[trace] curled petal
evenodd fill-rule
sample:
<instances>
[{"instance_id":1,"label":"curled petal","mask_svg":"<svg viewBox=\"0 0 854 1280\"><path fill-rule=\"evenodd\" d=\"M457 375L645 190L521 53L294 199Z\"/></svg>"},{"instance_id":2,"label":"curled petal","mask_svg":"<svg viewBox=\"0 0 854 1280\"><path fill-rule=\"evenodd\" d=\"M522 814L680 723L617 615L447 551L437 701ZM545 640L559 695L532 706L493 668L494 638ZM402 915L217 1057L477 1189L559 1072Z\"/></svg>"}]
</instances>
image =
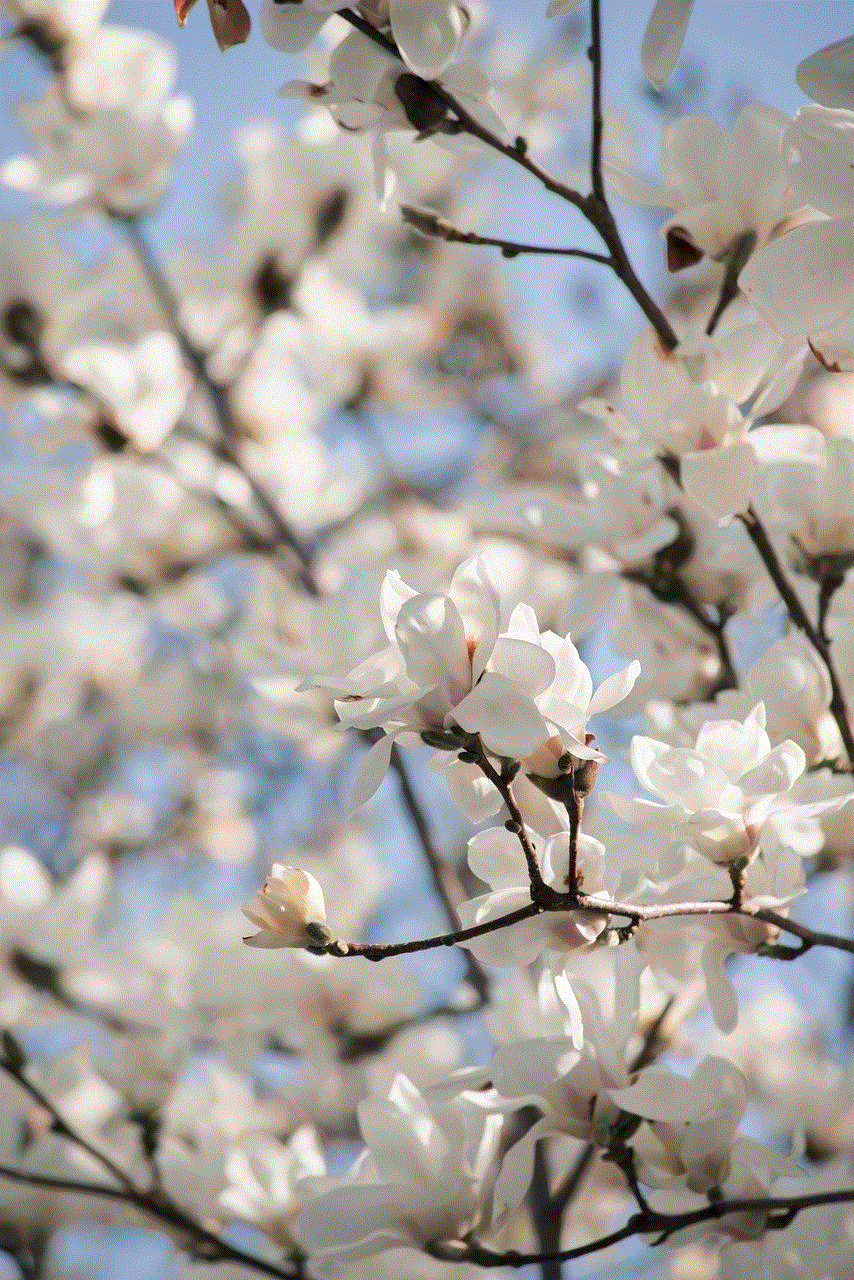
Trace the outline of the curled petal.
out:
<instances>
[{"instance_id":1,"label":"curled petal","mask_svg":"<svg viewBox=\"0 0 854 1280\"><path fill-rule=\"evenodd\" d=\"M797 82L803 92L826 107L854 109L854 35L822 48L799 64L796 74Z\"/></svg>"},{"instance_id":2,"label":"curled petal","mask_svg":"<svg viewBox=\"0 0 854 1280\"><path fill-rule=\"evenodd\" d=\"M508 678L498 673L487 672L472 691L454 709L448 719L471 733L479 733L488 752L520 760L532 754L550 738L551 731L545 720L528 695L522 691Z\"/></svg>"}]
</instances>

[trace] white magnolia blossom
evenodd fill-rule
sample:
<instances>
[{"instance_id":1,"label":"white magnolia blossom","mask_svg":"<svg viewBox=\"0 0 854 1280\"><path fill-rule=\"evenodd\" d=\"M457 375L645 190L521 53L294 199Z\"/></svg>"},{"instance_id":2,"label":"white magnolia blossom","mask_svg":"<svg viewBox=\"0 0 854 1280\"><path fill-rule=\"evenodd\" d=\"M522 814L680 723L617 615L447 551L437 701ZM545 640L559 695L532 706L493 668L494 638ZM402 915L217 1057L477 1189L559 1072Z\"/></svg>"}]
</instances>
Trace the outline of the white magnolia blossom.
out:
<instances>
[{"instance_id":1,"label":"white magnolia blossom","mask_svg":"<svg viewBox=\"0 0 854 1280\"><path fill-rule=\"evenodd\" d=\"M768 467L762 475L757 494L757 504L767 524L785 535L788 554L799 568L817 578L841 577L854 559L854 510L840 499L840 495L854 491L854 437L827 438L814 431L808 448L814 464L780 463Z\"/></svg>"},{"instance_id":2,"label":"white magnolia blossom","mask_svg":"<svg viewBox=\"0 0 854 1280\"><path fill-rule=\"evenodd\" d=\"M543 952L570 953L591 946L607 924L607 914L549 911L469 940L468 947L483 962L500 966L528 964ZM491 893L461 903L458 909L463 927L482 924L513 912L529 904L532 898L518 838L501 826L478 833L469 843L468 864L476 876L490 885ZM577 884L581 892L606 898L603 876L605 848L596 840L582 832L578 837ZM559 892L565 892L568 886L570 835L566 831L552 837L545 843L540 856L540 868L545 883Z\"/></svg>"},{"instance_id":3,"label":"white magnolia blossom","mask_svg":"<svg viewBox=\"0 0 854 1280\"><path fill-rule=\"evenodd\" d=\"M440 1089L421 1093L403 1074L396 1079L387 1099L371 1098L359 1105L359 1124L367 1149L346 1179L322 1179L304 1188L315 1193L295 1224L296 1238L312 1259L324 1266L353 1262L390 1248L421 1245L434 1240L458 1239L477 1222L479 1215L479 1186L493 1154L499 1128L469 1093Z\"/></svg>"},{"instance_id":4,"label":"white magnolia blossom","mask_svg":"<svg viewBox=\"0 0 854 1280\"><path fill-rule=\"evenodd\" d=\"M361 1L352 6L372 25L389 31L405 62L414 74L431 80L443 72L457 53L470 23L469 11L465 6L449 0L386 0L381 3ZM315 37L332 13L348 7L343 0L303 0L288 4L278 3L274 0L262 0L261 29L265 39L275 48L287 52L296 52L306 47Z\"/></svg>"},{"instance_id":5,"label":"white magnolia blossom","mask_svg":"<svg viewBox=\"0 0 854 1280\"><path fill-rule=\"evenodd\" d=\"M343 724L361 729L384 728L384 733L364 759L354 789L354 803L361 803L373 793L384 775L395 739L416 734L438 734L458 727L466 734L478 734L486 751L526 762L528 771L555 777L559 758L567 751L581 760L601 758L585 739L588 716L612 708L628 692L638 675L638 663L610 678L594 693L590 674L571 641L540 630L532 609L521 604L514 610L506 630L500 633L500 600L484 558L480 557L459 566L446 593L417 593L394 571L386 575L379 604L389 645L341 678L316 682L340 695L335 705Z\"/></svg>"},{"instance_id":6,"label":"white magnolia blossom","mask_svg":"<svg viewBox=\"0 0 854 1280\"><path fill-rule=\"evenodd\" d=\"M654 187L617 165L609 164L606 171L618 193L641 205L660 206L674 210L660 231L667 244L668 267L672 272L695 264L705 255L717 260L725 258L743 236L750 235L762 246L796 209L785 162L784 135L790 120L779 111L763 104L751 103L742 109L729 134L714 120L686 115L664 129L662 144L662 187Z\"/></svg>"},{"instance_id":7,"label":"white magnolia blossom","mask_svg":"<svg viewBox=\"0 0 854 1280\"><path fill-rule=\"evenodd\" d=\"M789 181L799 202L817 211L816 220L794 228L754 256L739 278L739 285L772 326L789 340L806 340L817 357L830 371L854 370L854 299L850 285L854 272L854 110L813 105L802 108L785 132L783 143Z\"/></svg>"},{"instance_id":8,"label":"white magnolia blossom","mask_svg":"<svg viewBox=\"0 0 854 1280\"><path fill-rule=\"evenodd\" d=\"M246 1144L231 1151L226 1159L225 1172L228 1184L220 1196L220 1204L227 1213L259 1227L283 1248L293 1246L292 1224L305 1204L305 1197L296 1191L296 1184L307 1178L323 1176L325 1169L322 1149L316 1131L309 1126L301 1126L285 1144L266 1134L253 1135Z\"/></svg>"},{"instance_id":9,"label":"white magnolia blossom","mask_svg":"<svg viewBox=\"0 0 854 1280\"><path fill-rule=\"evenodd\" d=\"M135 215L154 206L169 177L172 160L186 141L192 124L192 103L187 97L169 97L177 71L173 50L154 36L107 26L95 31L73 54L65 71L66 85L51 84L42 100L21 106L20 121L35 143L35 156L13 156L0 167L0 180L14 189L64 203L88 199L118 214Z\"/></svg>"},{"instance_id":10,"label":"white magnolia blossom","mask_svg":"<svg viewBox=\"0 0 854 1280\"><path fill-rule=\"evenodd\" d=\"M396 180L388 165L384 134L398 130L435 133L441 139L441 124L447 113L446 104L430 89L430 82L410 71L404 60L354 29L332 51L329 62L329 80L324 84L290 81L281 86L280 94L328 106L334 118L343 129L353 132L375 131L373 152L376 188L384 206L395 189ZM492 86L484 72L470 60L449 65L440 78L443 88L455 96L467 112L502 139L506 133L502 122L486 101Z\"/></svg>"},{"instance_id":11,"label":"white magnolia blossom","mask_svg":"<svg viewBox=\"0 0 854 1280\"><path fill-rule=\"evenodd\" d=\"M822 807L794 804L785 798L804 770L806 761L802 749L789 739L772 748L765 727L765 706L760 702L743 721L709 721L700 730L693 748L672 748L665 743L638 736L632 739L631 758L635 774L645 789L660 797L659 802L610 794L610 805L626 821L650 824L663 832L669 831L682 847L692 848L716 863L726 864L741 859L753 859L761 844L764 826L778 814L785 818L809 810L816 814Z\"/></svg>"},{"instance_id":12,"label":"white magnolia blossom","mask_svg":"<svg viewBox=\"0 0 854 1280\"><path fill-rule=\"evenodd\" d=\"M270 948L323 945L331 936L326 923L325 903L322 890L314 877L300 869L275 863L261 890L257 891L254 899L241 908L249 920L259 928L260 932L243 939L249 946Z\"/></svg>"},{"instance_id":13,"label":"white magnolia blossom","mask_svg":"<svg viewBox=\"0 0 854 1280\"><path fill-rule=\"evenodd\" d=\"M656 445L666 456L679 462L679 479L686 493L717 520L745 510L750 502L757 463L780 458L798 460L812 445L813 432L790 426L752 426L757 417L771 413L789 395L799 374L804 351L787 348L762 321L752 321L708 337L701 335L688 336L673 353L665 350L652 330L640 333L630 347L621 369L619 402L598 399L586 401L580 406L624 437ZM743 412L740 406L749 400L750 408Z\"/></svg>"}]
</instances>

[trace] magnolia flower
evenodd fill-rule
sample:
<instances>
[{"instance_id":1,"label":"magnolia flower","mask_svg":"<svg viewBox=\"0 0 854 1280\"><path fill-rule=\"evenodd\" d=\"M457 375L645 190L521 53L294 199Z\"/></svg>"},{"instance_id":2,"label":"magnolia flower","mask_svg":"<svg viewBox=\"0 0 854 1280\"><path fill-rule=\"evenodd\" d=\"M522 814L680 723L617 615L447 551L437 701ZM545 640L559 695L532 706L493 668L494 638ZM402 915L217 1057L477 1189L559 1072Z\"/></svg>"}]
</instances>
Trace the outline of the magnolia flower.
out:
<instances>
[{"instance_id":1,"label":"magnolia flower","mask_svg":"<svg viewBox=\"0 0 854 1280\"><path fill-rule=\"evenodd\" d=\"M645 73L655 87L660 90L674 68L682 47L687 26L693 7L694 0L657 0L646 29L641 50L642 63ZM547 12L548 17L562 16L570 12L580 4L582 0L551 0Z\"/></svg>"},{"instance_id":2,"label":"magnolia flower","mask_svg":"<svg viewBox=\"0 0 854 1280\"><path fill-rule=\"evenodd\" d=\"M652 1066L645 1068L627 1088L613 1091L610 1096L622 1110L644 1118L647 1123L632 1140L639 1180L650 1186L683 1186L700 1193L719 1187L729 1177L732 1148L747 1100L746 1082L736 1067L721 1058L706 1057L695 1070L693 1077L687 1079L664 1067Z\"/></svg>"},{"instance_id":3,"label":"magnolia flower","mask_svg":"<svg viewBox=\"0 0 854 1280\"><path fill-rule=\"evenodd\" d=\"M64 70L64 84L51 83L41 101L23 104L19 113L22 125L36 143L35 156L14 156L0 167L0 179L11 188L62 202L90 199L111 211L130 216L150 209L159 197L169 176L171 162L186 140L192 124L193 108L188 97L169 97L176 75L175 53L166 43L146 34L109 27L99 29L74 52Z\"/></svg>"},{"instance_id":4,"label":"magnolia flower","mask_svg":"<svg viewBox=\"0 0 854 1280\"><path fill-rule=\"evenodd\" d=\"M675 214L662 225L661 234L666 241L668 269L674 272L696 264L705 254L717 260L725 259L737 242L749 234L762 246L795 207L784 159L783 140L789 118L768 105L752 103L743 108L729 134L715 121L702 117L683 116L664 130L662 144L662 188L652 186L614 163L607 166L607 173L619 194L638 204L671 208Z\"/></svg>"},{"instance_id":5,"label":"magnolia flower","mask_svg":"<svg viewBox=\"0 0 854 1280\"><path fill-rule=\"evenodd\" d=\"M447 594L414 592L395 571L389 572L382 587L380 608L389 645L342 678L316 682L336 690L341 698L335 705L342 723L362 729L383 727L386 733L365 756L354 790L354 803L361 803L375 791L386 770L394 740L404 732L435 733L458 725L465 733L480 734L485 749L499 755L522 759L548 740L552 732L533 700L553 683L557 671L552 656L534 640L499 633L500 600L484 560L480 557L463 564L455 573Z\"/></svg>"},{"instance_id":6,"label":"magnolia flower","mask_svg":"<svg viewBox=\"0 0 854 1280\"><path fill-rule=\"evenodd\" d=\"M467 945L482 962L501 966L526 965L544 952L569 953L591 946L607 924L607 913L568 912L546 912L469 940ZM469 843L468 864L476 876L490 885L491 893L461 903L458 909L463 927L481 924L508 914L530 903L531 895L524 867L518 839L502 826L480 832ZM597 840L581 832L578 837L578 886L581 892L605 897L603 874L605 849ZM549 838L541 852L540 865L544 881L559 892L567 890L571 835L565 831Z\"/></svg>"},{"instance_id":7,"label":"magnolia flower","mask_svg":"<svg viewBox=\"0 0 854 1280\"><path fill-rule=\"evenodd\" d=\"M386 1099L369 1098L358 1105L359 1124L368 1149L346 1179L317 1179L299 1185L298 1191L317 1191L296 1221L295 1234L300 1245L321 1264L350 1264L380 1251L407 1246L419 1248L431 1241L459 1238L478 1221L479 1207L478 1187L493 1152L498 1127L466 1093L440 1089L422 1094L404 1075L398 1075Z\"/></svg>"},{"instance_id":8,"label":"magnolia flower","mask_svg":"<svg viewBox=\"0 0 854 1280\"><path fill-rule=\"evenodd\" d=\"M418 134L431 133L441 139L443 123L448 112L445 102L431 87L431 83L409 69L403 59L358 31L353 29L331 52L329 64L329 79L324 85L291 80L280 88L281 95L327 105L336 121L345 130L356 132L375 130L373 153L376 187L384 206L394 190L395 178L389 170L384 135L393 130L415 130ZM489 79L473 62L454 63L442 72L441 83L479 123L503 138L506 132L499 118L486 102L491 86ZM482 146L472 138L472 146Z\"/></svg>"},{"instance_id":9,"label":"magnolia flower","mask_svg":"<svg viewBox=\"0 0 854 1280\"><path fill-rule=\"evenodd\" d=\"M444 0L387 0L380 4L363 1L352 6L380 29L388 28L404 62L418 76L431 79L443 72L456 54L471 21L466 6ZM274 48L287 52L296 52L305 48L315 37L331 14L347 7L346 0L305 0L284 4L279 0L262 0L261 29L264 37Z\"/></svg>"},{"instance_id":10,"label":"magnolia flower","mask_svg":"<svg viewBox=\"0 0 854 1280\"><path fill-rule=\"evenodd\" d=\"M827 438L815 431L811 451L817 465L800 465L794 460L790 463L778 463L766 469L758 486L757 505L769 523L787 535L789 554L801 570L818 579L833 578L840 579L854 560L854 507L841 496L854 493L854 440L850 437Z\"/></svg>"},{"instance_id":11,"label":"magnolia flower","mask_svg":"<svg viewBox=\"0 0 854 1280\"><path fill-rule=\"evenodd\" d=\"M304 1124L285 1143L265 1134L252 1135L246 1143L231 1150L225 1161L225 1174L228 1185L219 1198L220 1204L225 1211L241 1220L257 1226L284 1248L293 1247L292 1223L306 1203L306 1197L295 1190L296 1184L306 1178L323 1176L325 1166L318 1135L312 1127Z\"/></svg>"},{"instance_id":12,"label":"magnolia flower","mask_svg":"<svg viewBox=\"0 0 854 1280\"><path fill-rule=\"evenodd\" d=\"M707 722L700 730L694 748L673 748L664 743L638 736L631 740L631 761L638 779L646 789L661 797L662 802L611 795L608 800L616 813L627 821L651 824L663 831L671 831L683 847L693 848L716 863L725 864L741 859L753 859L760 846L764 825L775 815L817 813L821 807L792 804L784 799L807 765L803 750L789 739L772 749L765 728L765 706L760 701L743 723L732 721Z\"/></svg>"},{"instance_id":13,"label":"magnolia flower","mask_svg":"<svg viewBox=\"0 0 854 1280\"><path fill-rule=\"evenodd\" d=\"M325 903L321 887L313 876L297 868L275 863L262 889L256 892L255 898L241 907L248 919L259 928L260 932L243 939L247 945L266 948L323 946L333 938L326 924Z\"/></svg>"},{"instance_id":14,"label":"magnolia flower","mask_svg":"<svg viewBox=\"0 0 854 1280\"><path fill-rule=\"evenodd\" d=\"M809 456L815 433L791 426L752 426L757 417L767 415L785 400L796 382L803 360L803 350L787 348L766 324L758 320L712 336L690 335L672 352L666 351L652 330L642 332L630 346L621 370L619 403L596 399L585 401L579 406L625 437L649 441L678 463L682 488L706 511L719 520L748 508L757 462ZM751 400L747 413L738 407Z\"/></svg>"}]
</instances>

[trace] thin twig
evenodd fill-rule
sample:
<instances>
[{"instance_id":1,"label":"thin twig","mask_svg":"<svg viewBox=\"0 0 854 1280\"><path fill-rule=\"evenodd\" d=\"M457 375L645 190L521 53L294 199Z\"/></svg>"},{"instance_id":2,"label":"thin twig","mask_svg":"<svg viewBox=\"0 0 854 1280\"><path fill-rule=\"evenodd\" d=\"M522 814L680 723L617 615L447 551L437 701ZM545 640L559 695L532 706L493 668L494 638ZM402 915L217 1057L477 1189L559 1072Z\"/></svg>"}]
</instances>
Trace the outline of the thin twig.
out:
<instances>
[{"instance_id":1,"label":"thin twig","mask_svg":"<svg viewBox=\"0 0 854 1280\"><path fill-rule=\"evenodd\" d=\"M450 924L456 929L460 929L459 905L465 898L465 893L457 875L438 851L399 750L396 744L392 749L390 766L397 776L404 805L415 829L437 893ZM478 1008L483 1008L488 1003L491 981L482 964L468 951L466 957L468 982L478 997Z\"/></svg>"},{"instance_id":2,"label":"thin twig","mask_svg":"<svg viewBox=\"0 0 854 1280\"><path fill-rule=\"evenodd\" d=\"M425 236L438 238L450 243L458 243L499 248L505 258L511 258L526 254L580 258L610 267L611 261L609 256L582 249L537 245L461 230L431 210L402 205L401 212L404 221Z\"/></svg>"},{"instance_id":3,"label":"thin twig","mask_svg":"<svg viewBox=\"0 0 854 1280\"><path fill-rule=\"evenodd\" d=\"M475 1241L459 1242L451 1241L425 1246L432 1255L445 1261L470 1262L485 1268L505 1266L516 1268L552 1260L563 1262L605 1250L614 1244L637 1235L657 1235L660 1243L676 1233L706 1223L711 1223L736 1214L760 1214L766 1216L765 1230L778 1230L787 1228L799 1213L812 1208L854 1202L854 1188L796 1196L748 1199L714 1200L699 1209L676 1214L663 1214L649 1207L632 1215L620 1229L585 1244L557 1252L524 1254L514 1250L500 1252L486 1247Z\"/></svg>"},{"instance_id":4,"label":"thin twig","mask_svg":"<svg viewBox=\"0 0 854 1280\"><path fill-rule=\"evenodd\" d=\"M147 241L138 218L112 215L125 229L129 242L186 360L199 383L204 389L215 415L220 431L219 452L247 481L257 502L273 528L273 548L280 546L288 548L299 561L301 581L310 594L319 595L319 589L314 576L308 553L263 483L248 470L240 456L234 418L229 401L227 388L210 375L205 354L188 336L180 321L178 303Z\"/></svg>"},{"instance_id":5,"label":"thin twig","mask_svg":"<svg viewBox=\"0 0 854 1280\"><path fill-rule=\"evenodd\" d=\"M360 943L337 940L316 948L318 952L343 958L360 957L376 962L395 956L456 945L546 912L571 912L611 916L624 916L636 926L656 920L730 915L759 920L802 939L811 946L822 946L854 954L854 939L815 930L767 908L756 907L747 902L736 905L732 899L642 905L582 895L573 898L567 893L559 893L544 883L544 901L533 901L514 911L485 922L449 933L396 943Z\"/></svg>"},{"instance_id":6,"label":"thin twig","mask_svg":"<svg viewBox=\"0 0 854 1280\"><path fill-rule=\"evenodd\" d=\"M833 663L828 646L817 627L811 621L793 585L790 581L760 517L751 505L746 512L740 513L739 517L787 608L792 621L806 636L824 663L827 670L831 686L830 710L838 727L848 761L849 768L854 770L854 735L843 689Z\"/></svg>"},{"instance_id":7,"label":"thin twig","mask_svg":"<svg viewBox=\"0 0 854 1280\"><path fill-rule=\"evenodd\" d=\"M288 1270L230 1244L225 1240L192 1219L175 1205L162 1197L162 1193L148 1193L125 1188L44 1174L0 1164L0 1176L14 1182L52 1190L127 1203L143 1213L171 1227L186 1233L211 1251L204 1256L206 1261L231 1261L282 1280L298 1280L298 1272Z\"/></svg>"}]
</instances>

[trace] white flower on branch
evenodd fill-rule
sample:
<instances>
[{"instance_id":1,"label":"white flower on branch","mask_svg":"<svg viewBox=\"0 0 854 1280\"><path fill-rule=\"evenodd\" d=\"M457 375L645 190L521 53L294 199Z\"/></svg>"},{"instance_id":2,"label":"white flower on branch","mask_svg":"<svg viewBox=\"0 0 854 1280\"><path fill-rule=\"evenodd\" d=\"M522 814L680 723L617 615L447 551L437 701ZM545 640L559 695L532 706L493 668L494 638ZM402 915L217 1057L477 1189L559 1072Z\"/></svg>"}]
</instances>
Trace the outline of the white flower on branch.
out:
<instances>
[{"instance_id":1,"label":"white flower on branch","mask_svg":"<svg viewBox=\"0 0 854 1280\"><path fill-rule=\"evenodd\" d=\"M660 831L671 831L681 846L694 849L719 865L756 856L766 823L779 815L784 822L788 816L810 816L834 805L834 800L803 806L784 799L806 767L804 751L789 739L772 748L765 727L765 706L760 701L743 723L723 720L708 722L700 729L694 748L673 748L664 743L638 736L632 739L631 760L637 778L646 789L660 797L659 802L610 794L609 801L616 813L629 822L650 824Z\"/></svg>"},{"instance_id":2,"label":"white flower on branch","mask_svg":"<svg viewBox=\"0 0 854 1280\"><path fill-rule=\"evenodd\" d=\"M557 957L590 947L606 926L607 913L549 911L469 940L467 946L482 962L502 966L524 966L545 952L557 952ZM476 876L490 885L491 892L460 904L459 913L463 928L497 919L531 903L531 894L517 837L502 826L480 832L469 843L468 863ZM603 874L605 850L599 841L581 832L578 836L577 884L580 892L606 898ZM540 867L544 882L559 892L567 892L570 857L570 833L565 831L549 838L541 852Z\"/></svg>"},{"instance_id":3,"label":"white flower on branch","mask_svg":"<svg viewBox=\"0 0 854 1280\"><path fill-rule=\"evenodd\" d=\"M275 863L265 883L252 901L243 905L243 913L261 932L243 939L247 945L267 948L324 946L333 937L326 923L325 904L322 889L313 876L297 868Z\"/></svg>"},{"instance_id":4,"label":"white flower on branch","mask_svg":"<svg viewBox=\"0 0 854 1280\"><path fill-rule=\"evenodd\" d=\"M666 352L652 330L640 333L630 347L621 369L619 402L591 398L578 406L629 439L644 441L678 462L681 486L702 509L721 520L749 507L757 462L810 457L815 432L792 426L752 426L757 417L768 415L785 400L797 380L805 354L801 346L787 347L763 321L752 321L713 335L693 334L683 340L675 352ZM750 400L749 410L739 408Z\"/></svg>"},{"instance_id":5,"label":"white flower on branch","mask_svg":"<svg viewBox=\"0 0 854 1280\"><path fill-rule=\"evenodd\" d=\"M797 226L755 255L739 278L739 283L753 304L779 333L792 340L807 340L818 359L831 371L854 369L854 229L854 111L813 105L802 108L785 131L783 144L789 179L797 200L817 211L816 220Z\"/></svg>"},{"instance_id":6,"label":"white flower on branch","mask_svg":"<svg viewBox=\"0 0 854 1280\"><path fill-rule=\"evenodd\" d=\"M789 118L768 105L752 103L743 108L729 134L714 120L686 115L664 129L662 144L662 188L652 186L614 163L606 165L606 172L617 193L636 203L673 209L674 213L660 229L667 246L668 268L674 272L696 264L705 255L721 261L741 238L749 234L762 246L795 208L783 152L783 141Z\"/></svg>"},{"instance_id":7,"label":"white flower on branch","mask_svg":"<svg viewBox=\"0 0 854 1280\"><path fill-rule=\"evenodd\" d=\"M465 6L444 0L371 0L358 0L351 7L377 29L388 33L397 45L406 64L414 74L430 79L444 71L457 53L470 23L469 12ZM332 14L347 7L346 0L304 0L286 4L272 0L262 0L261 27L264 37L274 48L287 52L297 52L308 46Z\"/></svg>"},{"instance_id":8,"label":"white flower on branch","mask_svg":"<svg viewBox=\"0 0 854 1280\"><path fill-rule=\"evenodd\" d=\"M405 1246L420 1247L429 1241L459 1238L479 1220L479 1188L493 1154L501 1122L465 1092L440 1088L422 1093L403 1075L397 1076L387 1099L367 1099L358 1106L359 1126L368 1147L347 1178L322 1179L298 1185L298 1190L317 1193L296 1221L296 1238L312 1259L324 1266L354 1262L382 1251Z\"/></svg>"}]
</instances>

